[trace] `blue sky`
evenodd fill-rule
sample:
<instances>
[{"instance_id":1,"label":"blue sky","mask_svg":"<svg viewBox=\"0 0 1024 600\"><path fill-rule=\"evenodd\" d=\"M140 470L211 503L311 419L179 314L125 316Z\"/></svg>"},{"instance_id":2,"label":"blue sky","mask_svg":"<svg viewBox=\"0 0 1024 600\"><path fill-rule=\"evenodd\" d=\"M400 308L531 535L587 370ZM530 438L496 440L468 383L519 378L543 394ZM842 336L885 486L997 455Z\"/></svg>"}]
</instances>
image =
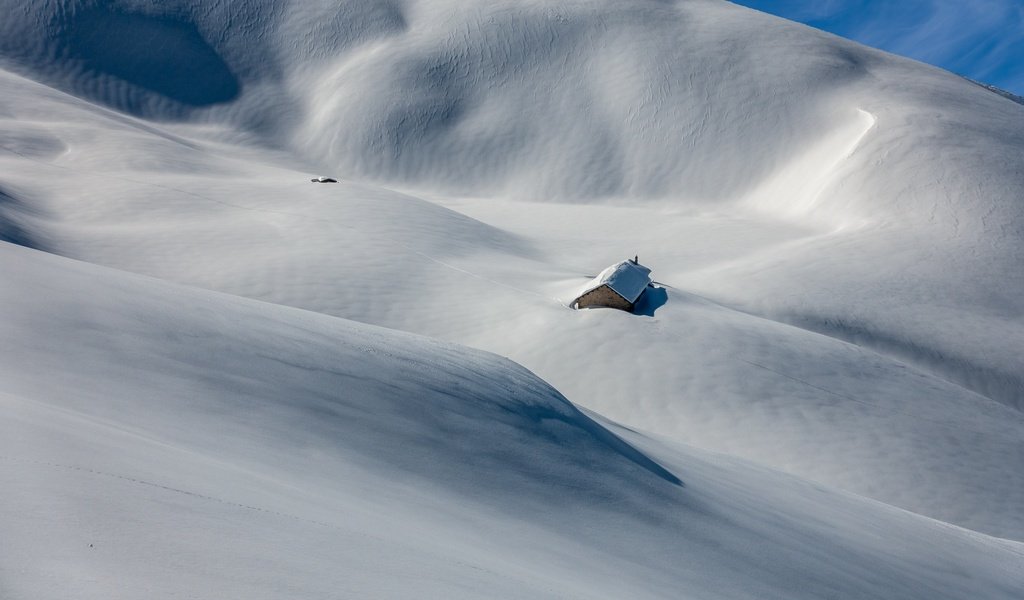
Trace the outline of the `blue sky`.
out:
<instances>
[{"instance_id":1,"label":"blue sky","mask_svg":"<svg viewBox=\"0 0 1024 600\"><path fill-rule=\"evenodd\" d=\"M1024 0L734 0L739 4L797 21L894 53L917 59L1024 96Z\"/></svg>"}]
</instances>

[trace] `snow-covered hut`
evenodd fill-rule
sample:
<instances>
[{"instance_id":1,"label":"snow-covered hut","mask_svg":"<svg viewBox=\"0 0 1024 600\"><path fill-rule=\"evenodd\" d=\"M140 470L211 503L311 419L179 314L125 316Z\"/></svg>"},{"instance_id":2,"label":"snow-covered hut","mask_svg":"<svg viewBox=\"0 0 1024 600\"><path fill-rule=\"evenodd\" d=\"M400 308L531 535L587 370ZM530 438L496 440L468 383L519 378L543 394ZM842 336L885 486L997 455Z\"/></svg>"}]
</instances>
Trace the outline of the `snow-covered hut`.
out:
<instances>
[{"instance_id":1,"label":"snow-covered hut","mask_svg":"<svg viewBox=\"0 0 1024 600\"><path fill-rule=\"evenodd\" d=\"M608 267L585 286L573 301L571 306L575 308L600 307L609 307L627 311L632 311L636 302L647 287L651 283L650 270L640 264L635 260L626 260Z\"/></svg>"}]
</instances>

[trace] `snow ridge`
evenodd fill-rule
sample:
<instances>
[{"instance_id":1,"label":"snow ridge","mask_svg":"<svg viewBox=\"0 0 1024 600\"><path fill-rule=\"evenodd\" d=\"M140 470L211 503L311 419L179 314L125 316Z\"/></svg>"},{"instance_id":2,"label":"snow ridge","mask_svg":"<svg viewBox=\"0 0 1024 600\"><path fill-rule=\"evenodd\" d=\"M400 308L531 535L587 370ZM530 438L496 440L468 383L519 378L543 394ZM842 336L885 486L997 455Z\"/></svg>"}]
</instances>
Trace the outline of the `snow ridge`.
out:
<instances>
[{"instance_id":1,"label":"snow ridge","mask_svg":"<svg viewBox=\"0 0 1024 600\"><path fill-rule=\"evenodd\" d=\"M1021 587L1024 479L1024 275L1024 108L953 75L717 0L455 1L0 0L0 309L0 478L0 534L13 550L0 556L4 597L117 597L207 595L222 597L635 597L822 598L1013 598ZM658 276L636 313L568 310L573 294L602 267L637 252ZM320 173L340 181L329 186L309 182Z\"/></svg>"}]
</instances>

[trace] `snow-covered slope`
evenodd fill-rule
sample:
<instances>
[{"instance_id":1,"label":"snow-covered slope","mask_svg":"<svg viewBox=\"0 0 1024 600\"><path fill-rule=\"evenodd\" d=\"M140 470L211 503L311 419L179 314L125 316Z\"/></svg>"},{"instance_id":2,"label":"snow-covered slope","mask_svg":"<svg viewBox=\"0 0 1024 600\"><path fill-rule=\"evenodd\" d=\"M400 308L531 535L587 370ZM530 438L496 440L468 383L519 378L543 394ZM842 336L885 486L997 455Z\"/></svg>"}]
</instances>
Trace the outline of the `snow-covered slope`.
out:
<instances>
[{"instance_id":1,"label":"snow-covered slope","mask_svg":"<svg viewBox=\"0 0 1024 600\"><path fill-rule=\"evenodd\" d=\"M246 1L180 0L168 2L53 0L15 9L4 25L0 54L17 69L104 104L151 117L225 121L257 131L347 175L476 194L502 193L525 199L670 198L676 203L716 204L745 198L776 213L814 213L832 224L882 219L917 222L926 210L943 223L981 216L958 202L944 203L918 180L941 173L935 186L957 196L970 189L983 203L1020 217L1014 190L1023 176L1008 171L1021 135L1020 107L961 78L717 0L516 2L425 0L399 3ZM955 160L969 178L935 167ZM894 178L906 189L891 189Z\"/></svg>"},{"instance_id":2,"label":"snow-covered slope","mask_svg":"<svg viewBox=\"0 0 1024 600\"><path fill-rule=\"evenodd\" d=\"M659 168L681 184L659 201L637 190L606 203L551 204L574 177L568 152L546 150L547 142L529 142L548 167L528 166L531 183L510 187L506 199L395 192L362 182L310 187L303 154L325 138L362 139L341 129L366 126L398 100L423 97L401 87L375 87L321 74L316 85L344 81L362 92L332 95L332 99L377 97L375 110L321 124L315 137L299 123L266 136L292 149L273 152L253 147L236 121L249 112L247 93L261 102L276 96L250 81L237 101L200 110L199 125L155 125L110 112L10 74L4 75L4 202L1 215L5 238L87 260L192 284L468 343L521 360L574 399L617 420L755 459L920 512L999 535L1024 538L1024 517L1011 499L1024 493L1024 476L1016 466L1022 453L1019 412L991 406L990 398L1017 410L1021 398L1022 306L1019 157L1019 106L962 80L732 7L687 2L675 9L693 18L684 25L727 41L744 31L738 52L755 54L785 73L700 67L709 54L696 44L688 60L648 59L659 68L706 69L708 98L664 97L655 104L667 128L699 110L732 115L705 133L672 147L707 162L696 171L727 185L718 201L696 197L688 160L670 159ZM561 309L588 275L637 251L670 288L655 326L613 314L577 316ZM693 292L731 307L858 344L862 350L725 309L704 328L694 326ZM871 66L868 76L823 75L807 64L831 52ZM500 189L485 152L457 160L475 173L464 182L475 191ZM496 126L546 116L542 98L486 113ZM644 4L617 21L623 45L642 43L632 33L652 18ZM438 188L393 164L365 174ZM562 88L534 73L515 81L533 94ZM492 68L467 69L484 96L495 86ZM656 144L638 131L601 145ZM347 161L386 157L369 146L343 153ZM368 54L340 49L332 60L368 61L385 50ZM36 75L48 81L71 63L51 60ZM547 176L563 182L530 196L525 190ZM575 138L552 123L538 130L560 141ZM747 32L760 28L778 35L756 47ZM643 104L627 102L605 122L616 123ZM965 413L997 424L961 428ZM386 140L417 122L398 117ZM600 96L610 101L637 87L625 84ZM643 42L677 46L680 39L664 34ZM826 127L805 120L816 111L832 116ZM482 130L475 137L496 145L507 138ZM822 344L847 357L840 364L822 355ZM292 94L305 94L302 82L277 82ZM596 126L587 125L578 135L597 144ZM412 53L399 34L385 42ZM452 161L450 153L431 149L423 155ZM402 142L403 155L417 156L417 144ZM306 55L292 47L277 62ZM325 110L332 103L308 97L312 107ZM745 93L716 91L719 86L744 86ZM792 44L811 44L816 52L795 52ZM820 91L779 95L804 85ZM672 157L659 149L647 165ZM456 24L464 13L439 11ZM501 164L515 166L514 153L505 153ZM609 171L594 165L592 176L605 177ZM446 19L420 15L435 27ZM339 164L325 148L321 161ZM299 121L307 112L282 112ZM881 423L892 435L877 436Z\"/></svg>"},{"instance_id":3,"label":"snow-covered slope","mask_svg":"<svg viewBox=\"0 0 1024 600\"><path fill-rule=\"evenodd\" d=\"M445 503L490 506L473 517L523 544L484 552L487 561L526 555L549 534L593 550L598 534L561 508L529 513L542 538L509 536L508 491L526 484L536 503L559 505L576 491L619 516L637 503L708 528L706 543L789 545L807 493L824 526L807 534L947 569L930 522L705 453L719 452L987 534L1024 541L1024 273L1024 107L961 78L720 1L288 1L51 1L0 4L0 240L151 277L269 302L262 305L115 275L4 246L6 368L13 447L42 463L137 452L132 442L101 452L103 434L54 441L79 423L84 389L108 424L179 442L200 460L241 466L263 483L228 481L183 459L170 483L154 475L178 459L155 456L136 479L229 502L236 484L255 493L249 506L334 524L301 496L260 488L268 479L327 498L323 503L375 509L369 490L401 473L402 489ZM431 398L447 411L493 385L564 417L580 437L567 446L529 441L570 439L524 422L546 416L494 407L464 413L475 424L493 421L516 440L492 455L492 429L467 425L459 450L484 457L467 463L425 421L411 426L394 396ZM679 584L666 561L693 553L693 530L643 528L627 519L616 540L645 556L577 589L582 596ZM638 253L658 284L635 314L567 309L575 291L603 268ZM667 475L573 410L559 394L622 425L661 436L646 453L722 507L742 531L721 530L691 513ZM196 402L257 403L262 413L240 424L191 404L180 420L166 410L172 396L135 394L151 379ZM456 342L512 358L557 388L558 394L516 367L461 349L269 305L283 305ZM354 423L316 418L347 372L365 374ZM137 332L123 347L95 347L58 315L99 314L103 330ZM710 591L729 577L712 569L695 596L741 597L762 584L784 598L773 566L741 578L736 593ZM10 500L16 512L49 493L71 506L93 506L102 493L74 498L75 481L57 478ZM963 550L995 570L1019 560L991 539L948 528L950 538L996 548ZM245 348L222 355L178 332L222 327ZM408 564L450 566L438 589L464 575L458 552L438 558L425 540ZM366 337L404 348L401 362L371 361L343 342ZM300 452L335 456L320 476L300 467L293 433L310 428L315 438ZM393 511L449 532L473 529L397 500ZM872 519L923 542L902 548L885 535L865 547L860 533ZM559 564L550 581L573 580L568 551L516 565ZM364 437L363 425L389 439L435 439L422 453ZM331 478L358 463L365 487L340 491ZM753 500L780 485L774 510L789 516L772 521ZM445 372L483 371L461 397ZM65 407L71 422L40 415L35 399ZM144 515L158 496L136 496L117 505ZM257 437L285 454L242 455ZM506 459L522 467L514 483L491 467ZM96 471L134 478L125 457ZM872 594L847 573L839 595ZM230 535L230 526L215 536L175 539L180 549ZM986 572L976 583L1007 589L1005 576ZM426 364L441 370L406 381L400 373ZM751 553L737 551L736 570L763 564ZM789 556L806 582L818 563ZM212 433L226 429L238 436L221 448ZM312 185L313 174L334 175L340 184ZM275 429L266 414L288 418L295 427ZM295 333L294 318L325 337ZM324 440L330 431L347 433L341 447ZM21 352L34 330L38 352ZM38 301L49 285L60 302ZM159 553L137 562L156 569ZM604 573L604 555L586 564ZM508 577L508 562L487 571ZM23 460L11 476L33 472ZM512 583L493 595L516 595Z\"/></svg>"},{"instance_id":4,"label":"snow-covered slope","mask_svg":"<svg viewBox=\"0 0 1024 600\"><path fill-rule=\"evenodd\" d=\"M1021 547L695 450L665 445L625 431L645 452L629 445L520 366L487 353L315 314L166 284L1 244L6 278L19 284L0 289L6 317L2 324L0 472L5 483L0 508L5 598L182 596L249 597L632 597L817 598L824 596L914 598L1012 598L1024 583Z\"/></svg>"}]
</instances>

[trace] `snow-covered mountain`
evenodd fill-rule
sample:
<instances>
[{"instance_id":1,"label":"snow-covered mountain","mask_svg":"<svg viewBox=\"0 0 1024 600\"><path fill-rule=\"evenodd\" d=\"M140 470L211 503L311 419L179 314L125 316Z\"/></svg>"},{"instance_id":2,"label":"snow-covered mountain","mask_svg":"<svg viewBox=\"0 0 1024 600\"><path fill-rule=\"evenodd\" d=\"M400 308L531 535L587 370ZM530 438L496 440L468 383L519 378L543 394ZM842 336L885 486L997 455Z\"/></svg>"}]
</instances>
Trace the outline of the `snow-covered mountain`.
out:
<instances>
[{"instance_id":1,"label":"snow-covered mountain","mask_svg":"<svg viewBox=\"0 0 1024 600\"><path fill-rule=\"evenodd\" d=\"M550 2L126 1L5 3L0 29L0 307L0 390L4 481L0 583L15 597L183 595L220 596L665 597L896 597L1012 597L1024 587L1024 548L1024 519L1024 157L1024 106L959 77L718 0ZM576 291L600 270L637 252L658 282L636 314L567 308ZM339 184L311 184L316 173L336 176Z\"/></svg>"}]
</instances>

